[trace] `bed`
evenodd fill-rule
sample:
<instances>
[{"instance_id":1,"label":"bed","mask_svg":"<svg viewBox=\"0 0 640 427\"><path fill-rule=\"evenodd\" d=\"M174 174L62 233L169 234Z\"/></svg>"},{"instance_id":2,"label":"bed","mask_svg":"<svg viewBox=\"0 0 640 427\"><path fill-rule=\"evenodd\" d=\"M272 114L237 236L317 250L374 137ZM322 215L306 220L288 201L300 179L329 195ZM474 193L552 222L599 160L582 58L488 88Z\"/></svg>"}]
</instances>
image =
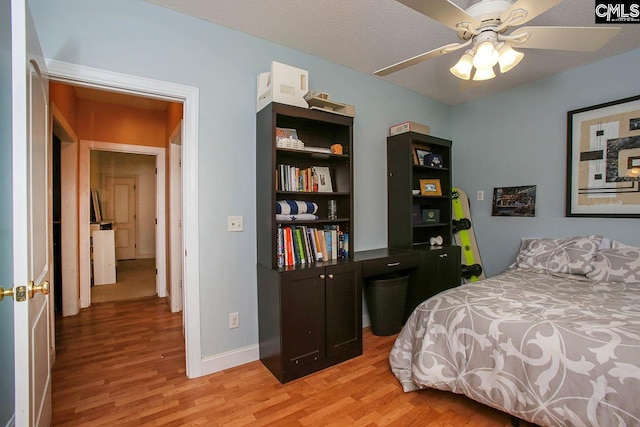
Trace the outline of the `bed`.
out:
<instances>
[{"instance_id":1,"label":"bed","mask_svg":"<svg viewBox=\"0 0 640 427\"><path fill-rule=\"evenodd\" d=\"M515 263L503 273L485 280L466 284L443 292L421 303L410 316L395 342L389 357L392 370L406 393L428 387L463 394L477 401L541 426L640 426L640 249L614 242L613 246L602 246L602 236L588 236L559 239L524 239Z\"/></svg>"}]
</instances>

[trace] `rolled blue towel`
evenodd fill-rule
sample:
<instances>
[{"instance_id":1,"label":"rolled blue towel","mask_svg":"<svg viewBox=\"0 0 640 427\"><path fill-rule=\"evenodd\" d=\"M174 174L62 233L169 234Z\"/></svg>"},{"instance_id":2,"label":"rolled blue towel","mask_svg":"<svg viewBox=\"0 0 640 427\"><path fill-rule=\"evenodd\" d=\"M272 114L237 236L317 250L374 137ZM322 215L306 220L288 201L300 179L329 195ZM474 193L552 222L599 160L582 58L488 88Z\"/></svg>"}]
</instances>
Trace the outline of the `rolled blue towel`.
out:
<instances>
[{"instance_id":1,"label":"rolled blue towel","mask_svg":"<svg viewBox=\"0 0 640 427\"><path fill-rule=\"evenodd\" d=\"M282 200L276 202L276 214L290 215L305 214L314 214L318 211L318 207L316 203L302 201L288 200Z\"/></svg>"}]
</instances>

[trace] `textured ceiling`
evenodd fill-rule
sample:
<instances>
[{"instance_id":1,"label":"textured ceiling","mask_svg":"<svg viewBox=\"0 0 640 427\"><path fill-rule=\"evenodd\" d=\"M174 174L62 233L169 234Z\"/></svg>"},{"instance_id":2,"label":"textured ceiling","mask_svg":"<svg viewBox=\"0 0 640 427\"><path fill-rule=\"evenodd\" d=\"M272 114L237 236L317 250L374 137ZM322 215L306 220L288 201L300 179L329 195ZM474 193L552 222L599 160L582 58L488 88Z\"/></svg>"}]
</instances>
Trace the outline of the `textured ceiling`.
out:
<instances>
[{"instance_id":1,"label":"textured ceiling","mask_svg":"<svg viewBox=\"0 0 640 427\"><path fill-rule=\"evenodd\" d=\"M250 34L290 47L370 75L377 70L405 59L459 40L453 30L393 0L146 0L149 2ZM450 105L460 104L524 84L639 47L640 43L640 25L626 24L613 40L596 52L573 52L529 49L523 50L525 57L519 65L508 73L484 82L462 81L450 74L448 70L461 57L461 51L445 55L381 78ZM545 26L594 26L594 2L590 0L566 0L525 24ZM455 4L464 9L478 1L464 0L452 0Z\"/></svg>"}]
</instances>

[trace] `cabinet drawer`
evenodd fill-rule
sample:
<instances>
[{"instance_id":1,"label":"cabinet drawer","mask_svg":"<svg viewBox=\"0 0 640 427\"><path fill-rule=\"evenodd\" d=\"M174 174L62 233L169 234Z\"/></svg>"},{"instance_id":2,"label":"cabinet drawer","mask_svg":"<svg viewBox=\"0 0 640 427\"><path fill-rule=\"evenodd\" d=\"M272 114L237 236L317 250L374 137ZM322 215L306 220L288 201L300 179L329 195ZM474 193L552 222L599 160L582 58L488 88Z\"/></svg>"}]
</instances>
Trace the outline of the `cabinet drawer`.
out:
<instances>
[{"instance_id":1,"label":"cabinet drawer","mask_svg":"<svg viewBox=\"0 0 640 427\"><path fill-rule=\"evenodd\" d=\"M400 254L374 259L366 260L362 261L362 266L363 278L366 278L416 268L419 264L420 260L418 252L409 252Z\"/></svg>"},{"instance_id":2,"label":"cabinet drawer","mask_svg":"<svg viewBox=\"0 0 640 427\"><path fill-rule=\"evenodd\" d=\"M295 366L302 366L312 362L314 362L318 360L320 356L320 352L319 351L315 351L304 355L293 358L290 362Z\"/></svg>"}]
</instances>

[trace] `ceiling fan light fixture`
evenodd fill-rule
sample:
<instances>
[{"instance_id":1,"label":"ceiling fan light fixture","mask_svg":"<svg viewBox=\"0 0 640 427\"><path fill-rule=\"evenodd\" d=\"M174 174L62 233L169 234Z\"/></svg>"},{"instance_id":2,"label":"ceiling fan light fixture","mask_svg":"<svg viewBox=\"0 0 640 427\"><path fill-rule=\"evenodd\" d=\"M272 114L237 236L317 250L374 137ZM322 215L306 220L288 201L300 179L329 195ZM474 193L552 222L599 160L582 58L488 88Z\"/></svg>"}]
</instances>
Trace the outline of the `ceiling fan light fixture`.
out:
<instances>
[{"instance_id":1,"label":"ceiling fan light fixture","mask_svg":"<svg viewBox=\"0 0 640 427\"><path fill-rule=\"evenodd\" d=\"M500 57L499 53L495 50L493 41L488 40L482 42L478 44L473 60L473 65L478 69L484 69L492 67L498 62Z\"/></svg>"},{"instance_id":2,"label":"ceiling fan light fixture","mask_svg":"<svg viewBox=\"0 0 640 427\"><path fill-rule=\"evenodd\" d=\"M499 57L499 64L501 73L505 73L509 71L515 67L524 58L524 54L515 50L505 43L503 46L498 49Z\"/></svg>"},{"instance_id":3,"label":"ceiling fan light fixture","mask_svg":"<svg viewBox=\"0 0 640 427\"><path fill-rule=\"evenodd\" d=\"M627 171L627 176L634 178L636 178L640 177L640 167L633 167Z\"/></svg>"},{"instance_id":4,"label":"ceiling fan light fixture","mask_svg":"<svg viewBox=\"0 0 640 427\"><path fill-rule=\"evenodd\" d=\"M473 77L474 82L475 81L482 81L491 79L496 77L492 67L487 67L489 68L477 68L477 69Z\"/></svg>"},{"instance_id":5,"label":"ceiling fan light fixture","mask_svg":"<svg viewBox=\"0 0 640 427\"><path fill-rule=\"evenodd\" d=\"M470 79L473 66L472 62L473 56L470 52L466 52L454 66L450 68L450 72L455 76L461 79L466 80Z\"/></svg>"}]
</instances>

